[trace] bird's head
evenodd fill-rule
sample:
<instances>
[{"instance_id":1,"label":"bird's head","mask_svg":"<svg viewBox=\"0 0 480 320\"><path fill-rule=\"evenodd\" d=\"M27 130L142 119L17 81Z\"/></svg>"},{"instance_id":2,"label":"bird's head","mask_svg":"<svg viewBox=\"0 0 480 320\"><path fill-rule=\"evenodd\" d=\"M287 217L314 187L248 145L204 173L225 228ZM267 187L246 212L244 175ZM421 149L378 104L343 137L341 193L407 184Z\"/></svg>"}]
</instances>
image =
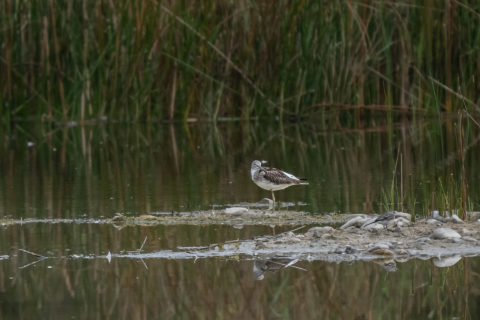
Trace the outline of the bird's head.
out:
<instances>
[{"instance_id":1,"label":"bird's head","mask_svg":"<svg viewBox=\"0 0 480 320\"><path fill-rule=\"evenodd\" d=\"M260 169L261 169L262 163L262 162L258 160L254 160L251 165L251 170Z\"/></svg>"}]
</instances>

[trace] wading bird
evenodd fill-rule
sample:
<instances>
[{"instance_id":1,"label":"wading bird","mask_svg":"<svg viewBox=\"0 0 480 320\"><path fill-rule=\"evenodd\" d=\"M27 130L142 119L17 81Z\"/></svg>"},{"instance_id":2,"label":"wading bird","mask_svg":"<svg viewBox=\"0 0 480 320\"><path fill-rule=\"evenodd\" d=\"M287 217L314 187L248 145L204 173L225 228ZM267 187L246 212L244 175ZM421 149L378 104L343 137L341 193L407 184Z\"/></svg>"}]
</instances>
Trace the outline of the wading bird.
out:
<instances>
[{"instance_id":1,"label":"wading bird","mask_svg":"<svg viewBox=\"0 0 480 320\"><path fill-rule=\"evenodd\" d=\"M275 206L275 202L274 191L281 190L293 185L308 185L309 183L304 179L300 179L289 173L280 170L275 168L262 167L262 162L258 160L254 160L251 165L251 177L253 182L257 185L263 189L268 190L272 192L273 208L274 210Z\"/></svg>"}]
</instances>

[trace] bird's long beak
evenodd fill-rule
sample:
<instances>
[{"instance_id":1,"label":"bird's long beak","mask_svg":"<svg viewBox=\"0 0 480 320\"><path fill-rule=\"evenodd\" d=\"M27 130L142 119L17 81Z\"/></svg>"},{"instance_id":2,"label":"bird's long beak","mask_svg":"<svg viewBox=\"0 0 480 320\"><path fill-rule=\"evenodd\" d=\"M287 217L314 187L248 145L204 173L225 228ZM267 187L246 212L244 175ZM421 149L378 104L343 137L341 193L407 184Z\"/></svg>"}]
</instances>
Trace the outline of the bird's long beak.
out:
<instances>
[{"instance_id":1,"label":"bird's long beak","mask_svg":"<svg viewBox=\"0 0 480 320\"><path fill-rule=\"evenodd\" d=\"M261 160L261 164L265 164L269 162L266 160Z\"/></svg>"}]
</instances>

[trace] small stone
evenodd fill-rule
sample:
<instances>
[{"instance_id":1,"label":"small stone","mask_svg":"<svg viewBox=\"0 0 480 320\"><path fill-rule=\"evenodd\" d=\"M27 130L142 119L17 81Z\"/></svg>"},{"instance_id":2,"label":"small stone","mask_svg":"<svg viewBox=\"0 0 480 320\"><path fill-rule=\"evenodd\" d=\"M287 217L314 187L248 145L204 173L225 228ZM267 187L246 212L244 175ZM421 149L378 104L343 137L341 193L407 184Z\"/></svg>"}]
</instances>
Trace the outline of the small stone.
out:
<instances>
[{"instance_id":1,"label":"small stone","mask_svg":"<svg viewBox=\"0 0 480 320\"><path fill-rule=\"evenodd\" d=\"M453 255L455 256L440 257L434 258L433 261L435 266L440 267L449 267L454 265L459 261L461 260L461 256L457 255Z\"/></svg>"},{"instance_id":2,"label":"small stone","mask_svg":"<svg viewBox=\"0 0 480 320\"><path fill-rule=\"evenodd\" d=\"M408 255L408 251L404 249L399 249L394 252L398 255Z\"/></svg>"},{"instance_id":3,"label":"small stone","mask_svg":"<svg viewBox=\"0 0 480 320\"><path fill-rule=\"evenodd\" d=\"M361 227L366 230L372 230L370 231L377 230L381 230L385 229L385 226L379 223L374 223L367 225L365 227Z\"/></svg>"},{"instance_id":4,"label":"small stone","mask_svg":"<svg viewBox=\"0 0 480 320\"><path fill-rule=\"evenodd\" d=\"M390 249L392 247L391 243L385 242L380 242L378 243L377 243L368 250L370 252L379 249Z\"/></svg>"},{"instance_id":5,"label":"small stone","mask_svg":"<svg viewBox=\"0 0 480 320\"><path fill-rule=\"evenodd\" d=\"M347 245L345 249L345 254L354 254L358 252L359 251L355 248L351 247L352 246Z\"/></svg>"},{"instance_id":6,"label":"small stone","mask_svg":"<svg viewBox=\"0 0 480 320\"><path fill-rule=\"evenodd\" d=\"M480 211L469 211L471 212L467 212L467 219L471 221L480 221Z\"/></svg>"},{"instance_id":7,"label":"small stone","mask_svg":"<svg viewBox=\"0 0 480 320\"><path fill-rule=\"evenodd\" d=\"M427 243L431 241L431 239L427 237L423 237L416 239L416 242L423 243Z\"/></svg>"},{"instance_id":8,"label":"small stone","mask_svg":"<svg viewBox=\"0 0 480 320\"><path fill-rule=\"evenodd\" d=\"M434 239L460 239L461 237L459 233L452 229L448 228L438 228L432 233L431 238Z\"/></svg>"},{"instance_id":9,"label":"small stone","mask_svg":"<svg viewBox=\"0 0 480 320\"><path fill-rule=\"evenodd\" d=\"M434 224L439 226L443 224L444 223L434 218L428 218L426 221L427 224Z\"/></svg>"},{"instance_id":10,"label":"small stone","mask_svg":"<svg viewBox=\"0 0 480 320\"><path fill-rule=\"evenodd\" d=\"M334 253L339 254L343 254L345 253L345 249L344 249L341 247L337 247L334 251Z\"/></svg>"},{"instance_id":11,"label":"small stone","mask_svg":"<svg viewBox=\"0 0 480 320\"><path fill-rule=\"evenodd\" d=\"M470 236L463 236L462 239L466 241L473 242L477 242L477 239L474 238Z\"/></svg>"},{"instance_id":12,"label":"small stone","mask_svg":"<svg viewBox=\"0 0 480 320\"><path fill-rule=\"evenodd\" d=\"M369 251L372 255L387 256L393 256L394 254L391 250L383 248L377 248L373 250L369 250Z\"/></svg>"},{"instance_id":13,"label":"small stone","mask_svg":"<svg viewBox=\"0 0 480 320\"><path fill-rule=\"evenodd\" d=\"M394 214L396 218L400 218L407 219L405 220L411 221L411 214L408 213L395 211L395 213Z\"/></svg>"},{"instance_id":14,"label":"small stone","mask_svg":"<svg viewBox=\"0 0 480 320\"><path fill-rule=\"evenodd\" d=\"M257 203L263 205L268 205L268 207L272 207L273 205L273 200L268 198L264 198Z\"/></svg>"},{"instance_id":15,"label":"small stone","mask_svg":"<svg viewBox=\"0 0 480 320\"><path fill-rule=\"evenodd\" d=\"M330 233L324 233L326 234L322 234L320 238L323 239L327 239L332 240L339 239L336 236Z\"/></svg>"},{"instance_id":16,"label":"small stone","mask_svg":"<svg viewBox=\"0 0 480 320\"><path fill-rule=\"evenodd\" d=\"M334 230L332 227L328 226L323 226L325 227L313 227L308 230L305 235L306 236L308 237L319 238L326 233L328 233Z\"/></svg>"},{"instance_id":17,"label":"small stone","mask_svg":"<svg viewBox=\"0 0 480 320\"><path fill-rule=\"evenodd\" d=\"M226 208L225 211L226 214L237 215L239 215L248 211L248 209L244 207L229 207L231 208Z\"/></svg>"},{"instance_id":18,"label":"small stone","mask_svg":"<svg viewBox=\"0 0 480 320\"><path fill-rule=\"evenodd\" d=\"M121 213L115 213L115 216L111 219L114 221L123 221L127 218Z\"/></svg>"},{"instance_id":19,"label":"small stone","mask_svg":"<svg viewBox=\"0 0 480 320\"><path fill-rule=\"evenodd\" d=\"M393 225L399 227L399 228L410 225L411 223L410 219L402 218L404 217L398 217L400 218L396 218L393 222Z\"/></svg>"},{"instance_id":20,"label":"small stone","mask_svg":"<svg viewBox=\"0 0 480 320\"><path fill-rule=\"evenodd\" d=\"M455 223L458 223L463 224L464 222L463 220L458 217L458 215L454 214L451 216L451 220Z\"/></svg>"},{"instance_id":21,"label":"small stone","mask_svg":"<svg viewBox=\"0 0 480 320\"><path fill-rule=\"evenodd\" d=\"M146 214L145 215L141 215L140 214L139 219L144 220L149 220L156 219L158 218L152 215Z\"/></svg>"}]
</instances>

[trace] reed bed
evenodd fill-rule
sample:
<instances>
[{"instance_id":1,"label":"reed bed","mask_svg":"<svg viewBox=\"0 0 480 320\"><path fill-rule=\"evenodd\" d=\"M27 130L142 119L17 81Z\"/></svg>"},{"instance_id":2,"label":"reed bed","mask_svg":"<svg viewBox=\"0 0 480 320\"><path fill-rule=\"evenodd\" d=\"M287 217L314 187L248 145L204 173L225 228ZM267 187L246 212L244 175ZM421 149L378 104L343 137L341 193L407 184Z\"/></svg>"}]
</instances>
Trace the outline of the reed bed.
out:
<instances>
[{"instance_id":1,"label":"reed bed","mask_svg":"<svg viewBox=\"0 0 480 320\"><path fill-rule=\"evenodd\" d=\"M0 6L0 114L4 122L33 119L64 121L86 121L94 119L129 121L187 120L191 118L219 119L223 118L246 119L276 116L282 119L303 119L322 115L331 110L346 108L350 110L345 117L358 121L368 117L373 110L383 110L391 119L405 114L449 112L464 108L477 113L480 88L475 76L480 69L480 36L477 29L480 18L480 4L473 1L333 1L222 1L204 2L104 0L98 1L44 1L40 2L5 0Z\"/></svg>"}]
</instances>

